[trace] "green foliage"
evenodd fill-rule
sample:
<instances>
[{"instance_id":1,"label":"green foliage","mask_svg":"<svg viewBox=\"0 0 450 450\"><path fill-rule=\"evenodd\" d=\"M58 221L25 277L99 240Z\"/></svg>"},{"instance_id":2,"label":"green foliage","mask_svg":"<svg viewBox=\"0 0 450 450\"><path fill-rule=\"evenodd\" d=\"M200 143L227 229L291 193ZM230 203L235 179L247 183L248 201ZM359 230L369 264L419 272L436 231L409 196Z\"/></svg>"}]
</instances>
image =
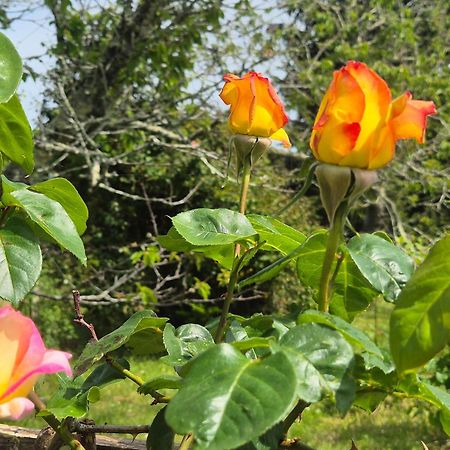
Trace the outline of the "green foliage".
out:
<instances>
[{"instance_id":1,"label":"green foliage","mask_svg":"<svg viewBox=\"0 0 450 450\"><path fill-rule=\"evenodd\" d=\"M42 194L35 193L27 189L19 189L1 198L5 205L11 207L17 207L23 209L31 221L40 228L62 247L68 250L72 253L84 264L86 264L86 257L83 243L80 238L73 222L61 204Z\"/></svg>"},{"instance_id":2,"label":"green foliage","mask_svg":"<svg viewBox=\"0 0 450 450\"><path fill-rule=\"evenodd\" d=\"M378 367L386 373L391 372L394 368L392 362L364 332L337 316L314 310L307 310L298 316L297 323L319 323L330 327L340 332L345 339L352 345L355 351L361 352L364 358L366 369L371 369L374 365Z\"/></svg>"},{"instance_id":3,"label":"green foliage","mask_svg":"<svg viewBox=\"0 0 450 450\"><path fill-rule=\"evenodd\" d=\"M11 217L0 231L0 278L2 281L0 285L0 297L9 300L16 306L34 286L41 272L42 260L41 251L38 240L32 231L21 217Z\"/></svg>"},{"instance_id":4,"label":"green foliage","mask_svg":"<svg viewBox=\"0 0 450 450\"><path fill-rule=\"evenodd\" d=\"M202 79L198 95L192 95L190 77L206 62L196 55L208 54L208 65L224 62L239 47L218 31L224 19L221 3L213 0L165 2L122 2L94 11L79 9L74 1L46 1L54 16L57 41L52 51L57 63L51 73L56 93L44 110L47 126L37 136L42 160L51 172L70 172L95 213L86 240L94 255L86 273L71 270L64 282L101 292L85 298L115 302L114 311L127 316L135 302L156 307L183 305L177 319L186 313L187 294L200 296L198 309L208 315L207 301L216 302L228 284L221 321L213 320L206 327L190 322L177 327L150 311L139 311L107 335L86 345L74 368L78 376L93 368L91 374L71 381L60 376L60 386L41 415L84 417L104 386L127 377L139 385L138 393L153 396L152 404L168 402L151 423L147 448L171 449L175 434L193 433L194 448L217 450L276 450L301 408L333 397L338 412L347 413L353 404L370 412L391 396L411 397L435 407L445 432L450 432L449 393L429 383L419 370L447 344L450 329L448 304L449 238L441 240L413 276L413 260L382 234L361 234L327 251L330 233L315 231L314 200L304 197L287 219L296 229L269 215L237 213L229 207L235 202L235 185L217 190L226 171L224 126L216 125L214 106L208 106ZM265 55L284 47L277 58L286 63L284 90L289 110L298 112L296 132L312 122L331 71L350 59L364 59L389 81L395 91L408 85L417 89L419 98L438 98L444 120L448 112L445 105L446 74L444 37L448 32L437 4L377 2L370 8L359 2L320 3L289 1L280 6L283 24L262 26L249 2L236 3L237 27L245 29L245 43L255 44L255 52ZM42 181L37 173L31 186L2 177L0 231L2 297L17 304L32 288L41 270L40 238L59 244L86 263L85 247L79 236L85 231L89 212L74 185L60 177ZM431 228L427 202L431 197L434 224L446 227L444 207L448 186L441 181L448 159L443 132L431 127L432 144L428 149L398 158L408 163L392 165L397 176L377 190L392 217L392 230L400 233L400 243L408 243L410 230ZM309 310L299 314L298 292L290 293L297 304L291 314L228 314L229 303L236 297L235 285L242 289L239 298L259 292L249 284L271 281L294 261L305 292L323 292L323 262L330 262L331 313ZM17 56L7 42L0 52L0 67L6 61L6 83L0 88L0 152L29 174L34 167L32 134L15 92L19 75ZM297 189L297 180L286 182L286 170L305 155L306 135L296 141L297 152L281 161L275 153L260 162L248 208L252 211L278 210L288 201L278 188ZM390 350L381 348L351 321L381 295L396 303L391 319ZM154 358L170 367L170 374L143 373L141 377L133 374L127 361L115 360L115 351ZM390 197L394 192L406 198L403 210L411 214L404 225ZM302 194L312 185L307 163L299 174L307 178ZM215 55L216 41L230 46L225 55ZM262 262L279 253L282 257L258 272ZM411 171L421 173L421 183L410 184ZM430 80L429 64L436 68L435 80ZM222 272L204 259L219 261ZM241 306L250 313L261 305ZM276 189L260 192L268 183ZM101 327L110 317L100 317ZM214 209L219 201L225 208Z\"/></svg>"},{"instance_id":5,"label":"green foliage","mask_svg":"<svg viewBox=\"0 0 450 450\"><path fill-rule=\"evenodd\" d=\"M414 270L414 264L411 258L405 254L402 250L382 238L375 235L364 235L354 237L347 243L347 248L352 259L358 267L361 272L376 290L382 293L387 300L394 301L400 293L402 289L411 276Z\"/></svg>"},{"instance_id":6,"label":"green foliage","mask_svg":"<svg viewBox=\"0 0 450 450\"><path fill-rule=\"evenodd\" d=\"M367 308L370 303L377 295L370 284L361 273L357 266L344 250L341 259L340 266L334 281L335 288L331 302L331 310L340 316L347 320L352 320L359 313ZM307 240L300 249L297 260L297 267L298 275L301 281L314 289L318 289L320 280L320 275L325 253L327 238L327 234L321 231L309 236ZM338 263L336 260L333 270L335 270Z\"/></svg>"},{"instance_id":7,"label":"green foliage","mask_svg":"<svg viewBox=\"0 0 450 450\"><path fill-rule=\"evenodd\" d=\"M164 346L169 356L163 358L162 360L169 365L180 366L187 362L197 355L205 350L212 345L214 341L209 331L200 325L196 324L186 324L176 329L171 324L167 324L164 330L163 338Z\"/></svg>"},{"instance_id":8,"label":"green foliage","mask_svg":"<svg viewBox=\"0 0 450 450\"><path fill-rule=\"evenodd\" d=\"M43 194L32 192L26 184L9 180L1 173L0 252L3 258L0 267L0 274L3 281L0 290L0 297L11 302L17 306L34 286L40 276L42 265L42 257L39 238L47 235L54 241L70 251L85 264L86 258L84 247L74 223L75 221L80 232L84 231L87 214L86 206L76 190L66 179L49 180L37 185L37 190L41 189ZM32 132L27 118L15 92L22 75L22 62L13 44L0 32L0 78L2 82L0 90L0 146L1 158L0 169L2 173L9 161L18 165L28 174L32 172L34 163Z\"/></svg>"},{"instance_id":9,"label":"green foliage","mask_svg":"<svg viewBox=\"0 0 450 450\"><path fill-rule=\"evenodd\" d=\"M449 258L450 250L450 236L446 236L433 247L423 264L419 267L400 294L391 317L390 330L390 341L391 351L398 371L401 372L419 367L426 363L449 343L450 329L450 262Z\"/></svg>"},{"instance_id":10,"label":"green foliage","mask_svg":"<svg viewBox=\"0 0 450 450\"><path fill-rule=\"evenodd\" d=\"M38 414L41 416L52 414L59 419L63 419L69 416L77 418L83 417L88 413L90 404L95 403L100 400L100 389L112 383L125 378L125 376L107 364L103 364L95 368L86 379L78 378L71 380L65 375L57 375L59 383L59 388L52 396L47 403L46 408ZM126 370L130 368L129 363L122 359L118 361Z\"/></svg>"},{"instance_id":11,"label":"green foliage","mask_svg":"<svg viewBox=\"0 0 450 450\"><path fill-rule=\"evenodd\" d=\"M174 217L172 221L177 231L185 240L194 245L217 245L230 244L252 237L256 232L246 217L239 213L225 209L217 209L215 210L203 208L181 213Z\"/></svg>"},{"instance_id":12,"label":"green foliage","mask_svg":"<svg viewBox=\"0 0 450 450\"><path fill-rule=\"evenodd\" d=\"M121 326L109 334L96 341L89 342L83 351L78 360L74 369L75 374L79 376L87 370L96 362L100 360L104 355L117 349L127 343L132 347L135 344L139 353L140 347L148 338L148 332L152 337L155 335L162 339L162 333L161 329L168 319L155 317L155 314L151 311L142 311L136 313L132 316ZM151 353L159 353L158 338L156 342L152 342L152 348L148 349ZM143 333L147 339L139 340ZM138 339L133 343L132 338Z\"/></svg>"},{"instance_id":13,"label":"green foliage","mask_svg":"<svg viewBox=\"0 0 450 450\"><path fill-rule=\"evenodd\" d=\"M158 413L151 424L147 440L147 448L151 450L173 450L173 443L175 435L172 429L168 425L165 419L166 408L162 408Z\"/></svg>"},{"instance_id":14,"label":"green foliage","mask_svg":"<svg viewBox=\"0 0 450 450\"><path fill-rule=\"evenodd\" d=\"M71 380L67 377L63 375L58 375L60 386L58 391L56 391L46 406L46 409L39 412L38 415L42 417L53 415L58 419L62 419L68 417L80 418L86 415L89 409L89 404L99 401L100 397L100 388L96 385L92 386L87 389L82 389L83 380Z\"/></svg>"},{"instance_id":15,"label":"green foliage","mask_svg":"<svg viewBox=\"0 0 450 450\"><path fill-rule=\"evenodd\" d=\"M288 358L280 352L260 361L249 360L228 344L222 344L204 352L191 367L185 379L183 386L167 407L166 420L173 429L179 433L195 432L197 448L218 450L234 448L255 438L282 419L287 413L295 400L296 382L294 370ZM184 414L188 407L190 414Z\"/></svg>"},{"instance_id":16,"label":"green foliage","mask_svg":"<svg viewBox=\"0 0 450 450\"><path fill-rule=\"evenodd\" d=\"M8 102L15 92L22 77L22 61L13 44L3 33L0 33L0 65L1 69L0 78L0 103Z\"/></svg>"},{"instance_id":17,"label":"green foliage","mask_svg":"<svg viewBox=\"0 0 450 450\"><path fill-rule=\"evenodd\" d=\"M76 228L78 235L82 235L86 229L86 224L89 214L86 205L72 183L66 179L62 178L56 178L35 184L30 187L31 190L45 195L47 197L59 203L64 209L74 224Z\"/></svg>"},{"instance_id":18,"label":"green foliage","mask_svg":"<svg viewBox=\"0 0 450 450\"><path fill-rule=\"evenodd\" d=\"M0 103L0 152L8 159L17 164L28 174L32 173L34 166L32 132L28 121L17 95L13 95L7 103Z\"/></svg>"},{"instance_id":19,"label":"green foliage","mask_svg":"<svg viewBox=\"0 0 450 450\"><path fill-rule=\"evenodd\" d=\"M335 331L317 324L311 323L297 326L288 331L280 340L280 345L286 353L297 373L298 384L297 389L297 396L308 402L318 402L324 394L338 391L346 373L350 369L353 362L353 352L351 347L340 334Z\"/></svg>"},{"instance_id":20,"label":"green foliage","mask_svg":"<svg viewBox=\"0 0 450 450\"><path fill-rule=\"evenodd\" d=\"M285 255L286 255L294 251L301 244L305 241L306 236L302 233L274 218L273 217L251 214L247 216L250 222L259 236L259 240L265 243L263 249L268 250L276 250Z\"/></svg>"}]
</instances>

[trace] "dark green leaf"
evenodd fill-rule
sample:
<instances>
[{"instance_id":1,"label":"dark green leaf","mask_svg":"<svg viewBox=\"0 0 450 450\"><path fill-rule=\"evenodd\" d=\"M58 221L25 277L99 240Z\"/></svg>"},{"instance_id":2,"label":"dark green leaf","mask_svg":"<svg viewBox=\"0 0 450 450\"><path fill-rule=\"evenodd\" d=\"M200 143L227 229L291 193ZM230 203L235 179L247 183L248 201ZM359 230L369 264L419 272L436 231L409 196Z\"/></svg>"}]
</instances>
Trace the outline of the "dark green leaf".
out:
<instances>
[{"instance_id":1,"label":"dark green leaf","mask_svg":"<svg viewBox=\"0 0 450 450\"><path fill-rule=\"evenodd\" d=\"M115 330L97 341L92 341L87 344L77 361L74 370L76 376L83 373L96 362L102 358L105 354L117 349L127 343L134 334L146 329L153 328L159 329L163 327L165 323L168 319L156 317L152 311L140 311L131 316L125 323Z\"/></svg>"},{"instance_id":2,"label":"dark green leaf","mask_svg":"<svg viewBox=\"0 0 450 450\"><path fill-rule=\"evenodd\" d=\"M267 431L261 436L251 442L244 445L238 448L237 450L278 450L280 442L283 438L283 423L281 422L271 428Z\"/></svg>"},{"instance_id":3,"label":"dark green leaf","mask_svg":"<svg viewBox=\"0 0 450 450\"><path fill-rule=\"evenodd\" d=\"M0 32L0 103L6 102L14 95L22 76L22 61L20 56L12 43L4 34Z\"/></svg>"},{"instance_id":4,"label":"dark green leaf","mask_svg":"<svg viewBox=\"0 0 450 450\"><path fill-rule=\"evenodd\" d=\"M177 231L173 226L169 231L167 235L162 235L157 237L157 241L161 244L160 245L170 251L185 252L191 252L201 254L204 256L217 262L223 267L230 270L232 266L234 258L234 244L220 245L194 245L186 241Z\"/></svg>"},{"instance_id":5,"label":"dark green leaf","mask_svg":"<svg viewBox=\"0 0 450 450\"><path fill-rule=\"evenodd\" d=\"M9 159L20 166L28 174L32 172L34 167L33 147L32 132L27 118L18 98L15 94L7 103L0 103L0 152L4 154Z\"/></svg>"},{"instance_id":6,"label":"dark green leaf","mask_svg":"<svg viewBox=\"0 0 450 450\"><path fill-rule=\"evenodd\" d=\"M408 394L409 396L423 400L437 407L440 411L439 416L442 426L446 434L450 436L450 394L446 391L421 380L416 374L410 374L402 379L397 389Z\"/></svg>"},{"instance_id":7,"label":"dark green leaf","mask_svg":"<svg viewBox=\"0 0 450 450\"><path fill-rule=\"evenodd\" d=\"M264 337L253 337L251 338L231 343L233 346L235 348L242 352L246 352L248 350L255 348L270 348L271 342L275 342L275 338L271 337L266 338Z\"/></svg>"},{"instance_id":8,"label":"dark green leaf","mask_svg":"<svg viewBox=\"0 0 450 450\"><path fill-rule=\"evenodd\" d=\"M370 369L375 366L380 368L386 373L390 373L394 368L393 364L389 356L384 353L363 331L353 326L339 317L326 313L315 310L307 310L298 316L297 322L300 324L305 323L318 323L326 325L340 332L344 338L358 350L362 353L367 369Z\"/></svg>"},{"instance_id":9,"label":"dark green leaf","mask_svg":"<svg viewBox=\"0 0 450 450\"><path fill-rule=\"evenodd\" d=\"M263 360L249 360L228 344L221 344L206 351L193 361L182 387L167 407L166 419L169 425L178 433L194 432L197 448L203 450L222 450L235 448L258 437L285 417L295 402L296 381L294 369L282 351Z\"/></svg>"},{"instance_id":10,"label":"dark green leaf","mask_svg":"<svg viewBox=\"0 0 450 450\"><path fill-rule=\"evenodd\" d=\"M173 443L175 435L172 429L168 425L165 419L166 407L165 407L159 411L155 417L150 427L149 433L147 438L146 445L148 450L173 450Z\"/></svg>"},{"instance_id":11,"label":"dark green leaf","mask_svg":"<svg viewBox=\"0 0 450 450\"><path fill-rule=\"evenodd\" d=\"M5 196L17 190L26 189L29 187L27 184L20 182L15 182L10 180L3 175L1 175L2 191L2 195Z\"/></svg>"},{"instance_id":12,"label":"dark green leaf","mask_svg":"<svg viewBox=\"0 0 450 450\"><path fill-rule=\"evenodd\" d=\"M316 323L309 323L296 326L288 331L280 340L280 346L290 359L296 369L298 385L297 392L299 397L308 402L315 402L321 399L324 393L336 392L339 388L346 373L353 363L353 352L351 347L343 337L336 331Z\"/></svg>"},{"instance_id":13,"label":"dark green leaf","mask_svg":"<svg viewBox=\"0 0 450 450\"><path fill-rule=\"evenodd\" d=\"M391 352L398 371L401 372L422 366L446 346L450 340L450 234L436 243L423 263L414 274L400 294L390 320L390 342Z\"/></svg>"},{"instance_id":14,"label":"dark green leaf","mask_svg":"<svg viewBox=\"0 0 450 450\"><path fill-rule=\"evenodd\" d=\"M336 407L339 412L344 415L348 412L352 405L354 401L356 394L357 385L351 373L353 367L349 366L346 372L342 378L341 382L338 388L335 393L335 397Z\"/></svg>"},{"instance_id":15,"label":"dark green leaf","mask_svg":"<svg viewBox=\"0 0 450 450\"><path fill-rule=\"evenodd\" d=\"M95 368L84 381L81 387L82 391L86 391L95 386L102 387L114 382L121 380L127 377L121 373L114 368L108 363L104 363ZM128 370L130 369L130 365L128 361L122 358L116 361L123 367Z\"/></svg>"},{"instance_id":16,"label":"dark green leaf","mask_svg":"<svg viewBox=\"0 0 450 450\"><path fill-rule=\"evenodd\" d=\"M247 278L238 283L240 289L251 284L258 283L262 283L270 280L276 277L286 266L290 261L296 257L296 251L283 257L261 270Z\"/></svg>"},{"instance_id":17,"label":"dark green leaf","mask_svg":"<svg viewBox=\"0 0 450 450\"><path fill-rule=\"evenodd\" d=\"M331 301L331 310L347 320L351 320L360 312L365 310L376 295L371 286L361 273L356 265L349 257L343 248L343 258L337 275L334 282L334 286L333 295ZM299 278L305 285L318 290L327 241L327 232L320 231L311 235L302 246L298 254L297 265L297 270ZM336 266L336 261L334 264L333 271Z\"/></svg>"},{"instance_id":18,"label":"dark green leaf","mask_svg":"<svg viewBox=\"0 0 450 450\"><path fill-rule=\"evenodd\" d=\"M259 240L265 242L263 249L274 249L279 251L284 254L288 254L294 250L305 241L306 236L302 233L272 217L253 214L247 215L247 217L259 236Z\"/></svg>"},{"instance_id":19,"label":"dark green leaf","mask_svg":"<svg viewBox=\"0 0 450 450\"><path fill-rule=\"evenodd\" d=\"M157 236L156 240L157 240L162 247L170 251L183 252L188 252L197 247L196 246L186 241L176 229L175 227L171 227L167 235L163 235Z\"/></svg>"},{"instance_id":20,"label":"dark green leaf","mask_svg":"<svg viewBox=\"0 0 450 450\"><path fill-rule=\"evenodd\" d=\"M162 375L151 380L138 388L138 392L142 394L148 394L152 395L156 390L163 389L178 389L181 387L181 383L182 379L178 376L174 375Z\"/></svg>"},{"instance_id":21,"label":"dark green leaf","mask_svg":"<svg viewBox=\"0 0 450 450\"><path fill-rule=\"evenodd\" d=\"M32 185L30 189L45 195L47 197L60 203L71 219L75 226L79 235L82 235L86 229L86 222L88 218L88 210L86 205L76 189L69 181L63 178L56 178Z\"/></svg>"},{"instance_id":22,"label":"dark green leaf","mask_svg":"<svg viewBox=\"0 0 450 450\"><path fill-rule=\"evenodd\" d=\"M42 411L37 415L42 416L48 415L49 412L56 416L59 420L69 417L80 418L86 415L89 409L89 404L98 401L100 397L100 389L96 386L91 386L86 390L82 388L83 380L79 379L71 380L66 376L59 374L57 375L60 384L59 388L51 398L47 402L45 410Z\"/></svg>"},{"instance_id":23,"label":"dark green leaf","mask_svg":"<svg viewBox=\"0 0 450 450\"><path fill-rule=\"evenodd\" d=\"M411 276L414 270L414 264L411 258L400 249L383 238L375 235L363 234L364 235L354 237L348 242L347 247L352 259L356 264L363 275L377 291L382 293L386 299L393 301L397 298L405 284Z\"/></svg>"},{"instance_id":24,"label":"dark green leaf","mask_svg":"<svg viewBox=\"0 0 450 450\"><path fill-rule=\"evenodd\" d=\"M78 257L83 264L86 264L86 257L83 243L80 238L74 224L65 210L58 202L49 198L42 194L33 192L26 189L21 189L13 192L7 195L3 195L2 201L9 206L17 206L24 209L31 220L49 235L60 245Z\"/></svg>"},{"instance_id":25,"label":"dark green leaf","mask_svg":"<svg viewBox=\"0 0 450 450\"><path fill-rule=\"evenodd\" d=\"M190 243L196 245L221 245L233 243L254 236L256 232L248 220L244 215L237 212L225 209L213 209L201 208L181 213L171 219L177 231Z\"/></svg>"},{"instance_id":26,"label":"dark green leaf","mask_svg":"<svg viewBox=\"0 0 450 450\"><path fill-rule=\"evenodd\" d=\"M277 276L284 268L288 264L299 255L304 244L300 244L293 250L289 253L268 266L258 272L243 280L239 284L239 288L241 288L251 284L258 283L262 283L271 279Z\"/></svg>"},{"instance_id":27,"label":"dark green leaf","mask_svg":"<svg viewBox=\"0 0 450 450\"><path fill-rule=\"evenodd\" d=\"M25 222L16 216L11 216L4 227L0 229L0 297L17 305L33 287L40 275L42 264L42 257L39 242Z\"/></svg>"},{"instance_id":28,"label":"dark green leaf","mask_svg":"<svg viewBox=\"0 0 450 450\"><path fill-rule=\"evenodd\" d=\"M186 324L181 326L176 330L171 324L167 324L164 330L163 339L164 345L169 356L161 359L164 362L169 365L177 366L182 365L215 343L208 330L200 325L196 324Z\"/></svg>"},{"instance_id":29,"label":"dark green leaf","mask_svg":"<svg viewBox=\"0 0 450 450\"><path fill-rule=\"evenodd\" d=\"M387 396L387 392L382 390L374 389L370 390L362 391L356 393L355 401L354 399L353 404L359 407L369 412L373 412Z\"/></svg>"},{"instance_id":30,"label":"dark green leaf","mask_svg":"<svg viewBox=\"0 0 450 450\"><path fill-rule=\"evenodd\" d=\"M156 316L152 322L145 320L137 327L135 332L130 337L126 345L131 352L135 355L144 356L152 355L153 356L164 353L165 348L163 342L163 334L162 329L167 321L167 318L156 318Z\"/></svg>"}]
</instances>

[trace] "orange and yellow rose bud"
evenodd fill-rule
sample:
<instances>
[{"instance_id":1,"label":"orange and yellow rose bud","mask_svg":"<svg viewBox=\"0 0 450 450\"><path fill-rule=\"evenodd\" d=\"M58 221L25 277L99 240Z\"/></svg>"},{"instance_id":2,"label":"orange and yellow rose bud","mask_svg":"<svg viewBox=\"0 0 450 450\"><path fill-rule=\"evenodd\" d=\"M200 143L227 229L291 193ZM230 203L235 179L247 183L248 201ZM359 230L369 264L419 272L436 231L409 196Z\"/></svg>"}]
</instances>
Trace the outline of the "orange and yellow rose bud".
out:
<instances>
[{"instance_id":1,"label":"orange and yellow rose bud","mask_svg":"<svg viewBox=\"0 0 450 450\"><path fill-rule=\"evenodd\" d=\"M283 128L288 121L283 105L268 78L263 77L260 73L250 72L240 78L232 74L227 74L224 76L225 84L220 94L220 98L231 108L228 124L231 131L235 134L247 135L256 137L267 138L282 141L285 147L290 147L290 142L286 132Z\"/></svg>"},{"instance_id":2,"label":"orange and yellow rose bud","mask_svg":"<svg viewBox=\"0 0 450 450\"><path fill-rule=\"evenodd\" d=\"M377 169L389 163L395 155L396 140L414 138L420 143L424 143L427 116L436 113L434 102L414 100L409 92L392 101L390 89L385 81L363 63L350 61L347 65L334 73L333 79L322 101L314 124L310 145L316 159L329 164L366 169Z\"/></svg>"},{"instance_id":3,"label":"orange and yellow rose bud","mask_svg":"<svg viewBox=\"0 0 450 450\"><path fill-rule=\"evenodd\" d=\"M0 419L11 419L18 420L34 409L34 405L27 397L40 375L60 372L64 372L70 377L72 373L69 362L71 355L61 351L46 349L41 337L33 321L15 310L9 306L0 307L0 346L2 353L0 371Z\"/></svg>"}]
</instances>

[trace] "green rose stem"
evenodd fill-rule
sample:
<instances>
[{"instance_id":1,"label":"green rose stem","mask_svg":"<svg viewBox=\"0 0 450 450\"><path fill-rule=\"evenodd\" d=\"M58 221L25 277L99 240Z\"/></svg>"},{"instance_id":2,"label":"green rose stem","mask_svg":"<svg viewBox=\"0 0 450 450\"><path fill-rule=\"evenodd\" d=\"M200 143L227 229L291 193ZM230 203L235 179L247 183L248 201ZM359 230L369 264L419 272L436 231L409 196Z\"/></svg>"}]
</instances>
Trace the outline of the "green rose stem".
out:
<instances>
[{"instance_id":1,"label":"green rose stem","mask_svg":"<svg viewBox=\"0 0 450 450\"><path fill-rule=\"evenodd\" d=\"M238 276L241 264L240 252L241 250L240 245L238 242L235 246L235 255L230 275L230 279L221 313L215 337L215 342L218 343L222 342L227 321L227 318L233 296L238 280ZM242 179L240 195L239 213L245 214L247 202L247 198L251 175L251 170L252 166L251 161L251 151L244 159L243 166Z\"/></svg>"},{"instance_id":2,"label":"green rose stem","mask_svg":"<svg viewBox=\"0 0 450 450\"><path fill-rule=\"evenodd\" d=\"M337 251L343 237L343 231L348 209L347 203L343 202L339 206L336 211L335 215L329 229L327 244L322 269L319 286L318 305L320 311L324 312L328 312L330 299L332 292L332 282L335 275L336 271L333 271L333 265L337 257Z\"/></svg>"},{"instance_id":3,"label":"green rose stem","mask_svg":"<svg viewBox=\"0 0 450 450\"><path fill-rule=\"evenodd\" d=\"M84 446L77 440L75 439L69 431L66 425L58 420L53 414L45 412L47 413L42 417L46 423L55 431L72 450L86 450ZM33 403L37 412L42 411L46 409L45 405L36 393L33 391L27 396Z\"/></svg>"}]
</instances>

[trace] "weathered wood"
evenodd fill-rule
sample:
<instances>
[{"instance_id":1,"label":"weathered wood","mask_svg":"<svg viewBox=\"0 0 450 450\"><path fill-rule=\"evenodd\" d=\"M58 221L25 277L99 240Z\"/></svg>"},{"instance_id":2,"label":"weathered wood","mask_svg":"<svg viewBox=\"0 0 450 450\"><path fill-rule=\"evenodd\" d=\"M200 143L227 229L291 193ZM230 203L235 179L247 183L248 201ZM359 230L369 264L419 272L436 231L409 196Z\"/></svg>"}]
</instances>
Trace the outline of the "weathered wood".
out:
<instances>
[{"instance_id":1,"label":"weathered wood","mask_svg":"<svg viewBox=\"0 0 450 450\"><path fill-rule=\"evenodd\" d=\"M34 450L36 440L41 430L24 428L22 427L0 424L0 450ZM133 441L129 439L119 439L97 435L96 438L97 450L145 450L146 446L144 441L137 440Z\"/></svg>"}]
</instances>

